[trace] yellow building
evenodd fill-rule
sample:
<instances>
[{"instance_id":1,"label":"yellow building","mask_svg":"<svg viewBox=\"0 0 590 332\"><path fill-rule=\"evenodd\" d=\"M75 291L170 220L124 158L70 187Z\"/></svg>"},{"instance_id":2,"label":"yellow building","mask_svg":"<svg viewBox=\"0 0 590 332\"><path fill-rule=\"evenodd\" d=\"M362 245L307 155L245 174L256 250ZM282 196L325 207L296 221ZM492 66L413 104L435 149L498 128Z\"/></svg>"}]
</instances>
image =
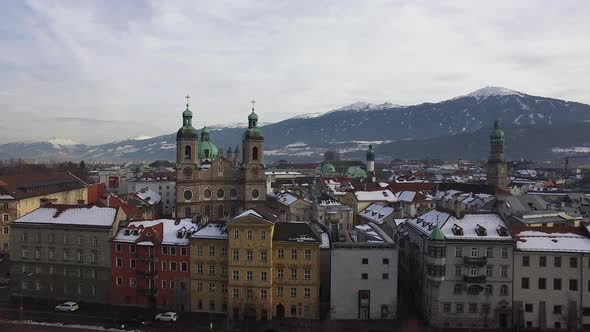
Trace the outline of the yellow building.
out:
<instances>
[{"instance_id":1,"label":"yellow building","mask_svg":"<svg viewBox=\"0 0 590 332\"><path fill-rule=\"evenodd\" d=\"M255 207L242 213L227 223L227 228L221 231L222 227L208 225L199 229L191 238L191 301L193 305L193 311L212 312L219 312L217 305L221 301L221 308L234 320L247 319L300 318L317 319L319 314L319 248L321 241L306 223L277 223L278 216L261 207ZM208 267L202 256L198 256L200 246L203 256L211 245L217 248L226 247L226 256L211 259L211 264L221 267L228 275L223 275L222 271L214 277L206 275ZM221 287L220 293L215 286L214 291L209 291L209 282ZM203 273L199 273L199 264L202 264Z\"/></svg>"},{"instance_id":2,"label":"yellow building","mask_svg":"<svg viewBox=\"0 0 590 332\"><path fill-rule=\"evenodd\" d=\"M227 231L225 223L209 223L204 226L199 227L199 230L192 235L190 243L190 251L191 307L192 311L200 312L223 313L227 313L228 263Z\"/></svg>"},{"instance_id":3,"label":"yellow building","mask_svg":"<svg viewBox=\"0 0 590 332\"><path fill-rule=\"evenodd\" d=\"M30 173L0 176L0 251L7 251L9 248L9 228L11 222L21 217L38 208L44 203L62 204L75 205L87 203L87 188L85 183L71 175L66 173L52 172L37 172Z\"/></svg>"}]
</instances>

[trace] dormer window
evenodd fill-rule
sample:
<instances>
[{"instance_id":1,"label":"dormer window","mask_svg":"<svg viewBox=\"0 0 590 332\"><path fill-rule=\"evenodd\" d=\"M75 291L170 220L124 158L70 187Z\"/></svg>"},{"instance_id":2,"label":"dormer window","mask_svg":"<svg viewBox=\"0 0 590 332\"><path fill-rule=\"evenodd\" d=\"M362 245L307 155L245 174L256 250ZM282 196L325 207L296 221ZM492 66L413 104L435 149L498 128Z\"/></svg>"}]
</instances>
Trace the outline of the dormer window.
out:
<instances>
[{"instance_id":1,"label":"dormer window","mask_svg":"<svg viewBox=\"0 0 590 332\"><path fill-rule=\"evenodd\" d=\"M130 231L127 229L125 229L124 234L126 236L130 235Z\"/></svg>"},{"instance_id":2,"label":"dormer window","mask_svg":"<svg viewBox=\"0 0 590 332\"><path fill-rule=\"evenodd\" d=\"M452 228L453 235L460 236L464 235L463 228L459 226L456 224L454 224Z\"/></svg>"},{"instance_id":3,"label":"dormer window","mask_svg":"<svg viewBox=\"0 0 590 332\"><path fill-rule=\"evenodd\" d=\"M478 224L476 227L476 234L479 236L486 236L487 234L487 229L482 226Z\"/></svg>"},{"instance_id":4,"label":"dormer window","mask_svg":"<svg viewBox=\"0 0 590 332\"><path fill-rule=\"evenodd\" d=\"M509 236L507 228L503 226L500 226L497 230L497 231L500 237L501 236Z\"/></svg>"},{"instance_id":5,"label":"dormer window","mask_svg":"<svg viewBox=\"0 0 590 332\"><path fill-rule=\"evenodd\" d=\"M135 229L136 230L133 230L132 234L137 236L138 234L139 236L139 230Z\"/></svg>"}]
</instances>

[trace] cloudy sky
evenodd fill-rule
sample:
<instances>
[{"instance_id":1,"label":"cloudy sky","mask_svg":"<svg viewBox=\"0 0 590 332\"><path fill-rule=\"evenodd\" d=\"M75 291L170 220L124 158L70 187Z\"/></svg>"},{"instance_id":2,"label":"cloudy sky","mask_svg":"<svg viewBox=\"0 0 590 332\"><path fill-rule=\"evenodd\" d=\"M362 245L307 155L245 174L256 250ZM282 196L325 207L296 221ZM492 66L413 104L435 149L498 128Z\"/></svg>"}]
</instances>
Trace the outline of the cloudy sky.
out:
<instances>
[{"instance_id":1,"label":"cloudy sky","mask_svg":"<svg viewBox=\"0 0 590 332\"><path fill-rule=\"evenodd\" d=\"M261 121L275 122L302 113L323 112L358 101L410 104L447 99L489 85L501 86L532 94L590 103L590 1L472 1L442 1L274 0L154 1L2 0L0 8L0 142L44 139L57 136L93 144L143 135L154 136L173 132L180 126L186 93L191 95L191 108L196 115L197 126L244 121L249 112L250 100L255 97Z\"/></svg>"}]
</instances>

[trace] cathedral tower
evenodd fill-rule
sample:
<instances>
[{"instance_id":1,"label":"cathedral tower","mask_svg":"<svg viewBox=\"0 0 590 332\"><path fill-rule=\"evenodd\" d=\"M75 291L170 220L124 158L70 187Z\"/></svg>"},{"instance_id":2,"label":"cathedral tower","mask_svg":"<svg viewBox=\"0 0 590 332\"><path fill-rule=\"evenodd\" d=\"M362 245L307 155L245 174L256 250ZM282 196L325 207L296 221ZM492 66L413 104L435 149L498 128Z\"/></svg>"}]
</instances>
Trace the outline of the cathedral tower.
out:
<instances>
[{"instance_id":1,"label":"cathedral tower","mask_svg":"<svg viewBox=\"0 0 590 332\"><path fill-rule=\"evenodd\" d=\"M375 151L372 145L369 145L369 147L366 154L366 167L367 175L370 181L372 182L376 182L376 178L374 169Z\"/></svg>"},{"instance_id":2,"label":"cathedral tower","mask_svg":"<svg viewBox=\"0 0 590 332\"><path fill-rule=\"evenodd\" d=\"M264 200L266 191L265 188L266 183L264 169L264 139L260 129L257 125L258 121L258 116L254 110L254 105L255 101L252 101L252 111L248 118L248 127L244 134L242 144L242 163L241 167L245 170L245 189L244 189L246 204L245 208L255 205L256 201Z\"/></svg>"},{"instance_id":3,"label":"cathedral tower","mask_svg":"<svg viewBox=\"0 0 590 332\"><path fill-rule=\"evenodd\" d=\"M503 189L507 189L508 186L507 181L507 165L504 159L504 133L499 124L499 121L495 121L493 130L490 136L490 153L487 165L487 184Z\"/></svg>"},{"instance_id":4,"label":"cathedral tower","mask_svg":"<svg viewBox=\"0 0 590 332\"><path fill-rule=\"evenodd\" d=\"M176 216L181 217L191 217L195 214L190 204L196 199L196 193L190 184L195 177L198 169L198 135L197 131L192 125L192 121L193 113L189 110L188 95L187 98L186 109L182 114L183 124L177 133L177 158L176 162L177 180L177 187L176 185L177 197Z\"/></svg>"}]
</instances>

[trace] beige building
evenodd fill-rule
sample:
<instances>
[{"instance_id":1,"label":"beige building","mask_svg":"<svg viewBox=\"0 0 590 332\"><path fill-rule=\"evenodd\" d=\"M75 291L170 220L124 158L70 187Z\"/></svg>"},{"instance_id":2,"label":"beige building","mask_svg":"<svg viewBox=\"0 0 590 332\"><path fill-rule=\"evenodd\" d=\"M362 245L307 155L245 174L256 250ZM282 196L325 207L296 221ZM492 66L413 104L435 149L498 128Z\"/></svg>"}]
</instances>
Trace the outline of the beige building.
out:
<instances>
[{"instance_id":1,"label":"beige building","mask_svg":"<svg viewBox=\"0 0 590 332\"><path fill-rule=\"evenodd\" d=\"M201 137L199 141L197 131L192 125L193 113L189 110L188 105L183 114L183 126L179 129L177 136L176 217L205 217L212 220L226 220L238 214L243 210L265 200L266 192L266 184L264 160L264 139L260 129L257 125L258 117L252 107L252 112L248 117L248 127L244 133L242 144L242 155L237 147L233 152L230 147L225 156L222 151L211 141L209 129L205 126L201 131Z\"/></svg>"},{"instance_id":2,"label":"beige building","mask_svg":"<svg viewBox=\"0 0 590 332\"><path fill-rule=\"evenodd\" d=\"M313 202L303 197L301 197L291 192L286 191L284 192L268 194L266 204L279 213L279 221L283 222L292 221L311 221L313 217Z\"/></svg>"},{"instance_id":3,"label":"beige building","mask_svg":"<svg viewBox=\"0 0 590 332\"><path fill-rule=\"evenodd\" d=\"M12 249L11 258L11 274L13 282L11 286L11 294L16 297L21 295L54 302L64 300L68 300L103 303L110 303L111 285L110 239L115 233L121 220L125 220L125 215L121 209L91 205L72 206L48 204L14 221L11 226L10 244Z\"/></svg>"},{"instance_id":4,"label":"beige building","mask_svg":"<svg viewBox=\"0 0 590 332\"><path fill-rule=\"evenodd\" d=\"M328 196L320 198L317 203L313 207L313 220L325 226L331 233L335 231L352 230L353 224L353 209L350 207L342 204L335 199Z\"/></svg>"},{"instance_id":5,"label":"beige building","mask_svg":"<svg viewBox=\"0 0 590 332\"><path fill-rule=\"evenodd\" d=\"M75 205L87 203L87 187L83 182L71 175L66 173L52 172L37 172L30 173L0 176L0 251L8 251L10 239L10 226L11 222L31 212L46 203Z\"/></svg>"}]
</instances>

